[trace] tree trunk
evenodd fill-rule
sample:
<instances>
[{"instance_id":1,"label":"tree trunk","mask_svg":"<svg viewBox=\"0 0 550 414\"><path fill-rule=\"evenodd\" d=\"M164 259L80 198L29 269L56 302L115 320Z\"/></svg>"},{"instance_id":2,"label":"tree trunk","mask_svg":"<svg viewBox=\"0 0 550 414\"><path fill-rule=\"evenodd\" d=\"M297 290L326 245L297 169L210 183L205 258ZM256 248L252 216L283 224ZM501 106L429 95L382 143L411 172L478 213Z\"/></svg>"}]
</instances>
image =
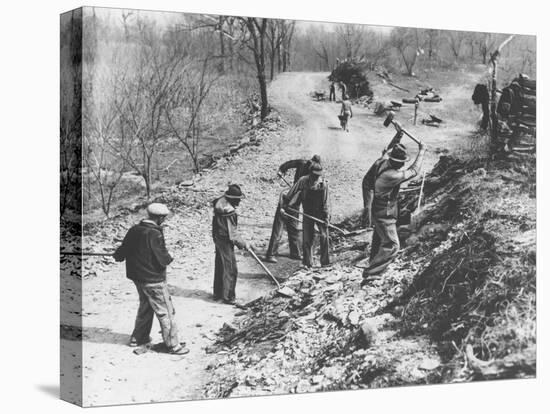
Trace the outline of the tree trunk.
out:
<instances>
[{"instance_id":1,"label":"tree trunk","mask_svg":"<svg viewBox=\"0 0 550 414\"><path fill-rule=\"evenodd\" d=\"M225 47L223 29L222 31L223 25L223 18L221 15L219 18L220 28L219 32L220 48L220 55L221 55L219 67L219 72L223 74L224 72L225 74Z\"/></svg>"}]
</instances>

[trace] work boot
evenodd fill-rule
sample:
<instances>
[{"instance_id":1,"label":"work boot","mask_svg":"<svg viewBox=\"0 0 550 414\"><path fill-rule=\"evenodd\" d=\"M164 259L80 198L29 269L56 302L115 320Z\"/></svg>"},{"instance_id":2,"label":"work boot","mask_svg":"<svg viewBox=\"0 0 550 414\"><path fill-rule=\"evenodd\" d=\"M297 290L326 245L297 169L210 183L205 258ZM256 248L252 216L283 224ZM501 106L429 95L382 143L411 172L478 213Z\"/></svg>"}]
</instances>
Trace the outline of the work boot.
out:
<instances>
[{"instance_id":1,"label":"work boot","mask_svg":"<svg viewBox=\"0 0 550 414\"><path fill-rule=\"evenodd\" d=\"M184 346L182 346L181 344L169 350L170 355L171 354L178 355L184 355L190 352L189 349Z\"/></svg>"},{"instance_id":2,"label":"work boot","mask_svg":"<svg viewBox=\"0 0 550 414\"><path fill-rule=\"evenodd\" d=\"M150 336L147 341L143 342L138 342L136 338L132 336L128 344L128 346L132 347L136 347L149 344L152 342L152 338Z\"/></svg>"},{"instance_id":3,"label":"work boot","mask_svg":"<svg viewBox=\"0 0 550 414\"><path fill-rule=\"evenodd\" d=\"M270 263L277 263L277 260L272 256L265 256L264 261Z\"/></svg>"},{"instance_id":4,"label":"work boot","mask_svg":"<svg viewBox=\"0 0 550 414\"><path fill-rule=\"evenodd\" d=\"M290 259L297 260L302 260L302 256L299 254L292 254L288 257L290 257Z\"/></svg>"}]
</instances>

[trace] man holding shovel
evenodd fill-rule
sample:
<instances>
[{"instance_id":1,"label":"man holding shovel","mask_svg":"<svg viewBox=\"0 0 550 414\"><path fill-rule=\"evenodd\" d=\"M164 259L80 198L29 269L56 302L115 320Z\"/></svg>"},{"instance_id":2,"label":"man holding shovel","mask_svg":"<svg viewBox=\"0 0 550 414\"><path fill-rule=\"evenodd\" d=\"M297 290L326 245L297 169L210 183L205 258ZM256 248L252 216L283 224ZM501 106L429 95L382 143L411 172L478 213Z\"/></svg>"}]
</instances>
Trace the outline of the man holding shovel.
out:
<instances>
[{"instance_id":1,"label":"man holding shovel","mask_svg":"<svg viewBox=\"0 0 550 414\"><path fill-rule=\"evenodd\" d=\"M213 290L213 295L215 300L223 300L224 303L235 305L235 290L238 272L237 264L234 251L234 245L241 249L249 250L253 248L249 243L244 241L238 231L238 219L236 209L244 195L241 190L240 185L233 184L228 187L223 196L216 199L212 202L213 208L212 234L215 247L215 270Z\"/></svg>"},{"instance_id":2,"label":"man holding shovel","mask_svg":"<svg viewBox=\"0 0 550 414\"><path fill-rule=\"evenodd\" d=\"M148 344L151 340L150 335L154 315L158 317L164 343L169 353L181 355L190 351L179 343L175 317L175 312L166 282L166 268L173 260L165 246L163 231L161 226L169 212L168 208L164 205L159 203L152 203L147 207L148 219L143 220L128 231L121 245L112 256L117 262L126 261L126 277L133 281L136 286L139 297L139 306L134 328L129 345L136 346Z\"/></svg>"},{"instance_id":3,"label":"man holding shovel","mask_svg":"<svg viewBox=\"0 0 550 414\"><path fill-rule=\"evenodd\" d=\"M290 259L300 260L301 258L299 243L300 231L298 224L298 219L299 215L296 211L301 207L299 203L290 206L294 211L288 211L283 213L281 209L284 205L288 205L288 191L283 191L280 195L273 223L271 236L265 258L265 262L274 263L278 262L274 257L277 253L279 244L282 234L283 228L286 227L288 236L290 255ZM314 155L311 160L296 159L287 161L280 166L278 172L278 176L282 178L283 174L287 172L290 168L295 168L294 184L302 177L308 175L312 163L320 163L320 155ZM285 179L285 183L290 185Z\"/></svg>"},{"instance_id":4,"label":"man holding shovel","mask_svg":"<svg viewBox=\"0 0 550 414\"><path fill-rule=\"evenodd\" d=\"M383 156L373 164L363 179L364 212L362 217L368 217L374 226L369 262L369 266L364 270L362 286L366 285L369 280L384 272L397 255L400 247L397 231L398 205L398 192L402 183L413 178L419 173L425 151L424 143L418 141L419 151L414 162L405 170L401 169L409 158L404 145L397 143L393 146L387 157Z\"/></svg>"},{"instance_id":5,"label":"man holding shovel","mask_svg":"<svg viewBox=\"0 0 550 414\"><path fill-rule=\"evenodd\" d=\"M285 214L288 207L302 203L304 215L303 220L303 237L302 241L303 257L302 262L305 267L312 267L313 263L312 257L313 252L314 229L316 225L320 234L321 260L321 265L326 266L330 264L329 253L328 226L329 211L328 200L328 182L322 178L322 166L318 163L314 162L311 166L309 175L301 178L293 185L288 194L288 201L283 208L282 213ZM320 224L312 219L313 218L325 222L326 225Z\"/></svg>"}]
</instances>

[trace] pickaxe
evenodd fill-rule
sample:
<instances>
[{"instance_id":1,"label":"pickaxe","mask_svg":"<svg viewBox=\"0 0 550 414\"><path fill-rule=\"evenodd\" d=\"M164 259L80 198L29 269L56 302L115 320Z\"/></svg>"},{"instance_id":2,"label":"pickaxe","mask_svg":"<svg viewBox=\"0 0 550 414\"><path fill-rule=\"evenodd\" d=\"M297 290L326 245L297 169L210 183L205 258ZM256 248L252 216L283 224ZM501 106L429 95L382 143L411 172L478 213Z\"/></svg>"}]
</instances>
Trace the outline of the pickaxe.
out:
<instances>
[{"instance_id":1,"label":"pickaxe","mask_svg":"<svg viewBox=\"0 0 550 414\"><path fill-rule=\"evenodd\" d=\"M406 135L419 145L421 144L421 141L416 138L403 128L400 125L397 121L394 121L394 112L390 111L387 116L383 124L386 128L387 127L391 124L393 124L397 131L402 133ZM393 139L392 142L394 141Z\"/></svg>"}]
</instances>

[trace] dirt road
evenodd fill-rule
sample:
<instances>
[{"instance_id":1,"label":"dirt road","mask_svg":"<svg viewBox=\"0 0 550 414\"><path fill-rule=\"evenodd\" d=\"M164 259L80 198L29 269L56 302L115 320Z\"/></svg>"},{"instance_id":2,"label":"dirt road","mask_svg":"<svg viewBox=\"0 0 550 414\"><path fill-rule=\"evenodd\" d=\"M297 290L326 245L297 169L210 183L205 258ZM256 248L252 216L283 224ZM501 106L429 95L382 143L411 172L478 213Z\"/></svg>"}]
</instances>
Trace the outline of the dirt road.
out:
<instances>
[{"instance_id":1,"label":"dirt road","mask_svg":"<svg viewBox=\"0 0 550 414\"><path fill-rule=\"evenodd\" d=\"M200 398L207 365L211 359L205 350L224 323L232 320L239 309L212 301L211 294L214 258L214 249L210 234L210 201L215 193L221 193L229 181L242 184L247 197L239 208L244 237L252 241L263 252L266 248L279 191L286 187L275 176L279 164L291 158L309 158L315 153L320 155L330 187L333 220L338 220L361 208L361 178L394 134L394 129L382 127L383 118L376 117L367 109L355 108L348 133L341 130L337 118L341 104L315 101L308 95L311 91L327 87L325 73L286 73L279 76L270 88L271 103L293 124L262 142L260 146L246 148L229 161L219 163L217 168L197 178L194 186L187 190L197 193L197 205L176 210L167 223L166 236L168 248L176 259L169 269L168 280L172 293L181 340L186 341L191 353L182 357L147 352L137 357L127 345L138 303L134 286L125 276L123 264L111 264L96 276L83 280L83 379L84 405L91 406ZM272 284L251 257L238 253L239 275L236 294L239 300L247 302L272 289ZM448 146L469 133L463 126L450 123L443 129L409 126L410 131L422 137L432 149ZM300 263L282 257L278 264L269 266L278 277L290 274ZM456 95L452 105L463 104L470 98L469 85L456 84L449 87ZM119 223L119 235L106 234L114 244L123 231L142 217L143 213L129 216ZM396 91L380 83L374 92L385 99L396 99ZM71 329L62 329L62 347L78 338ZM408 127L412 113L405 109L395 117ZM153 342L161 342L157 321L153 327ZM428 167L437 159L436 151L432 151L427 160ZM84 240L84 246L100 247L92 238ZM280 253L288 253L287 247L284 243ZM441 113L446 109L445 104L440 105Z\"/></svg>"}]
</instances>

